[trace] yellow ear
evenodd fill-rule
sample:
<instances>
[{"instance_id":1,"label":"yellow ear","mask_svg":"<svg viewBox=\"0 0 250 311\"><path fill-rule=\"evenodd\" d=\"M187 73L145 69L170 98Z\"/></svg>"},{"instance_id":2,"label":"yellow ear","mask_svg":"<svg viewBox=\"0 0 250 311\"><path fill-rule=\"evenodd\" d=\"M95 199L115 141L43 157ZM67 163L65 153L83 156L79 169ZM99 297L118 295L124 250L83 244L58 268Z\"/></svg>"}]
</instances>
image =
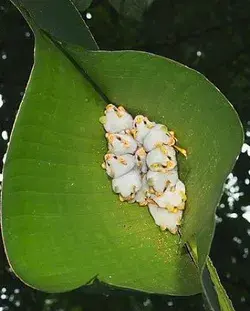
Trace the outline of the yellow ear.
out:
<instances>
[{"instance_id":1,"label":"yellow ear","mask_svg":"<svg viewBox=\"0 0 250 311\"><path fill-rule=\"evenodd\" d=\"M111 104L108 104L106 107L107 112L109 110L113 110L115 106Z\"/></svg>"},{"instance_id":2,"label":"yellow ear","mask_svg":"<svg viewBox=\"0 0 250 311\"><path fill-rule=\"evenodd\" d=\"M135 122L139 124L142 122L143 122L144 118L144 116L140 115L136 117Z\"/></svg>"},{"instance_id":3,"label":"yellow ear","mask_svg":"<svg viewBox=\"0 0 250 311\"><path fill-rule=\"evenodd\" d=\"M102 124L105 124L107 120L107 117L105 116L103 116L99 118L99 122Z\"/></svg>"},{"instance_id":4,"label":"yellow ear","mask_svg":"<svg viewBox=\"0 0 250 311\"><path fill-rule=\"evenodd\" d=\"M148 121L150 123L147 123L147 127L150 129L151 129L155 126L152 122Z\"/></svg>"},{"instance_id":5,"label":"yellow ear","mask_svg":"<svg viewBox=\"0 0 250 311\"><path fill-rule=\"evenodd\" d=\"M112 158L112 154L106 154L104 157L106 161L111 159Z\"/></svg>"},{"instance_id":6,"label":"yellow ear","mask_svg":"<svg viewBox=\"0 0 250 311\"><path fill-rule=\"evenodd\" d=\"M177 164L173 161L169 161L167 164L167 169L171 169L170 170L174 168L176 165Z\"/></svg>"},{"instance_id":7,"label":"yellow ear","mask_svg":"<svg viewBox=\"0 0 250 311\"><path fill-rule=\"evenodd\" d=\"M120 157L119 158L119 162L124 165L127 165L127 162L124 158Z\"/></svg>"},{"instance_id":8,"label":"yellow ear","mask_svg":"<svg viewBox=\"0 0 250 311\"><path fill-rule=\"evenodd\" d=\"M186 150L175 145L173 147L187 158L187 151Z\"/></svg>"},{"instance_id":9,"label":"yellow ear","mask_svg":"<svg viewBox=\"0 0 250 311\"><path fill-rule=\"evenodd\" d=\"M111 143L114 141L114 136L115 138L114 134L108 133L106 133L105 136L110 144Z\"/></svg>"},{"instance_id":10,"label":"yellow ear","mask_svg":"<svg viewBox=\"0 0 250 311\"><path fill-rule=\"evenodd\" d=\"M122 112L125 112L126 111L123 106L119 106L117 109Z\"/></svg>"},{"instance_id":11,"label":"yellow ear","mask_svg":"<svg viewBox=\"0 0 250 311\"><path fill-rule=\"evenodd\" d=\"M137 130L135 129L131 129L130 132L135 139L137 135Z\"/></svg>"}]
</instances>

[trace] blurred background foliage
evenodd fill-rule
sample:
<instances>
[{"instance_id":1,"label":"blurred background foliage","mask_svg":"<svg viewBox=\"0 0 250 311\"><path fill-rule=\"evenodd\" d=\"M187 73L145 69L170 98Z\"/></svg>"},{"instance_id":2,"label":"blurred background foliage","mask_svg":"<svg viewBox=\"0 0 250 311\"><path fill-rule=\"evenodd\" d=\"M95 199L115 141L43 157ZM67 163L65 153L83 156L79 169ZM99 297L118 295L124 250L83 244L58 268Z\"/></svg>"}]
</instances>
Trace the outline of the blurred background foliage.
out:
<instances>
[{"instance_id":1,"label":"blurred background foliage","mask_svg":"<svg viewBox=\"0 0 250 311\"><path fill-rule=\"evenodd\" d=\"M224 188L224 194L218 207L216 219L217 223L215 237L212 245L211 256L223 283L237 311L250 311L250 195L249 191L250 179L250 37L250 1L215 0L205 1L191 0L187 1L157 0L94 0L90 5L82 15L96 39L100 48L106 50L132 49L152 52L178 61L201 72L222 91L238 111L246 133L245 142L233 172L229 175ZM177 297L154 295L129 291L116 290L96 283L90 288L83 288L62 294L48 294L34 290L26 286L14 276L8 264L1 243L0 256L0 311L9 310L63 311L108 310L144 311L179 310L203 310L201 294L191 297ZM15 116L25 88L33 62L33 35L21 15L8 0L0 0L0 154L4 157ZM81 0L75 0L76 5L81 6Z\"/></svg>"}]
</instances>

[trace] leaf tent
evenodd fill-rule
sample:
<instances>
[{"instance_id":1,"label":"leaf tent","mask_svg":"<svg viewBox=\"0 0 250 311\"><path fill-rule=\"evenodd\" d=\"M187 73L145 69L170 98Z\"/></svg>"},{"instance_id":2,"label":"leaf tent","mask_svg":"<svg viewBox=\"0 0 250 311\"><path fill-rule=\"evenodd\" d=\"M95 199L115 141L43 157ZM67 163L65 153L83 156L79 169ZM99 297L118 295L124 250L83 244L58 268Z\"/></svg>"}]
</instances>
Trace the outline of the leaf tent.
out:
<instances>
[{"instance_id":1,"label":"leaf tent","mask_svg":"<svg viewBox=\"0 0 250 311\"><path fill-rule=\"evenodd\" d=\"M69 33L57 40L58 31L54 32L50 19L30 5L31 1L21 1L25 9L23 13L32 25L36 38L34 67L13 129L4 170L2 223L4 243L9 261L15 272L24 282L38 289L50 292L59 292L71 290L85 284L94 277L112 285L155 293L178 295L191 295L202 291L202 271L207 259L214 231L214 214L221 195L223 183L234 164L242 143L242 127L236 112L220 91L203 76L190 68L168 59L144 52L128 51L111 52L86 50L77 40L67 40ZM154 121L165 124L175 131L182 146L188 150L188 158L179 157L180 174L187 187L188 201L180 236L161 231L156 227L147 210L134 205L120 203L112 192L110 182L101 167L106 147L102 126L97 122L108 102L121 104L133 114L144 114ZM184 246L185 241L197 247L198 270ZM88 35L87 40L93 40Z\"/></svg>"}]
</instances>

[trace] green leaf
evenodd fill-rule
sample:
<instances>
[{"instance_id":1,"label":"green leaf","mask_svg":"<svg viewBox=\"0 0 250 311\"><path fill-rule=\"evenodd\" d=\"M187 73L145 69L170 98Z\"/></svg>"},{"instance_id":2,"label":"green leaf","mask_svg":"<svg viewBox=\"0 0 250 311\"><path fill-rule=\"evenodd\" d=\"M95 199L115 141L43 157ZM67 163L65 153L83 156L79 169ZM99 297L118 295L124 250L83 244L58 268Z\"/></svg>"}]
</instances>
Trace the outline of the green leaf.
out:
<instances>
[{"instance_id":1,"label":"green leaf","mask_svg":"<svg viewBox=\"0 0 250 311\"><path fill-rule=\"evenodd\" d=\"M117 12L125 16L139 21L141 20L143 15L148 9L154 1L155 0L109 0L110 4L115 8Z\"/></svg>"},{"instance_id":2,"label":"green leaf","mask_svg":"<svg viewBox=\"0 0 250 311\"><path fill-rule=\"evenodd\" d=\"M92 35L84 21L79 13L73 4L70 0L60 0L60 2L56 1L46 0L33 1L35 0L11 0L18 8L21 12L26 18L28 22L31 20L37 24L37 26L47 32L58 40L80 45L87 49L95 50L99 48L98 47Z\"/></svg>"},{"instance_id":3,"label":"green leaf","mask_svg":"<svg viewBox=\"0 0 250 311\"><path fill-rule=\"evenodd\" d=\"M205 264L202 274L202 282L203 292L202 290L205 307L205 310L217 311L221 311L218 296L213 283L210 276L207 266Z\"/></svg>"},{"instance_id":4,"label":"green leaf","mask_svg":"<svg viewBox=\"0 0 250 311\"><path fill-rule=\"evenodd\" d=\"M221 196L224 181L232 169L243 142L243 129L237 114L232 106L216 87L201 74L189 68L174 61L155 55L143 52L127 51L106 52L100 51L96 52L84 51L79 47L67 46L67 50L88 75L112 102L122 104L134 114L145 114L152 120L165 124L176 133L180 143L188 152L188 159L180 157L179 162L181 178L185 181L188 195L188 199L184 222L182 228L182 239L187 242L194 240L197 246L198 258L200 269L204 266L210 247L214 232L215 218L215 210Z\"/></svg>"},{"instance_id":5,"label":"green leaf","mask_svg":"<svg viewBox=\"0 0 250 311\"><path fill-rule=\"evenodd\" d=\"M88 9L92 2L92 0L72 0L75 5L79 11L83 12L87 9Z\"/></svg>"},{"instance_id":6,"label":"green leaf","mask_svg":"<svg viewBox=\"0 0 250 311\"><path fill-rule=\"evenodd\" d=\"M215 268L210 258L208 256L207 261L207 268L209 272L211 279L213 283L218 296L219 303L220 305L221 311L234 311L233 305L221 283L219 277ZM206 287L206 284L203 285Z\"/></svg>"},{"instance_id":7,"label":"green leaf","mask_svg":"<svg viewBox=\"0 0 250 311\"><path fill-rule=\"evenodd\" d=\"M234 311L232 303L227 295L227 294L221 283L215 267L214 267L212 262L209 256L207 256L206 263L201 271L201 276L202 292L204 300L204 306L205 310L214 311ZM190 256L198 269L198 256L196 244L192 242L188 242L186 246L190 254Z\"/></svg>"},{"instance_id":8,"label":"green leaf","mask_svg":"<svg viewBox=\"0 0 250 311\"><path fill-rule=\"evenodd\" d=\"M200 286L198 273L189 256L181 246L179 237L160 231L155 225L147 210L134 205L120 203L116 195L112 193L110 181L101 167L103 156L107 148L102 127L98 121L106 104L90 84L79 71L51 41L37 32L35 54L35 62L31 77L12 134L4 170L3 193L2 197L3 207L2 213L3 237L8 258L15 273L26 283L38 289L50 292L60 292L73 289L88 282L96 276L101 281L118 286L151 292L188 295L200 292ZM143 92L140 101L129 99L138 108L147 93ZM136 110L127 102L132 113ZM150 106L143 112L149 113Z\"/></svg>"},{"instance_id":9,"label":"green leaf","mask_svg":"<svg viewBox=\"0 0 250 311\"><path fill-rule=\"evenodd\" d=\"M37 31L35 63L30 81L16 121L9 148L4 171L3 196L3 236L8 257L13 268L19 277L32 286L47 291L54 292L70 290L88 282L96 276L102 281L114 285L152 292L179 295L189 295L201 291L198 272L189 255L182 247L183 243L179 237L158 230L146 209L131 205L120 203L111 190L110 182L100 167L106 148L104 133L98 121L106 104L105 99L124 105L132 114L143 113L156 122L162 122L175 131L182 146L188 150L188 159L180 158L180 174L187 186L188 200L182 231L184 241L195 240L201 272L209 251L214 229L214 212L220 197L223 183L233 165L242 143L242 128L236 113L222 94L200 74L173 61L151 54L131 51L113 52L87 52L78 47L67 46L67 52Z\"/></svg>"}]
</instances>

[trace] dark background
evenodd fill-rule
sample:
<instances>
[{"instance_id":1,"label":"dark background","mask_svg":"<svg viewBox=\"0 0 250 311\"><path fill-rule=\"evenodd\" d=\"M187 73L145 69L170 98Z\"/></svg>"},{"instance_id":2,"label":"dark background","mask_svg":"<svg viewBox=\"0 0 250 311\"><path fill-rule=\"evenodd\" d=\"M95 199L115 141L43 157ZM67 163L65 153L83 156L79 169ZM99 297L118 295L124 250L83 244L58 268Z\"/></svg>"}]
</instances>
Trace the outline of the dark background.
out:
<instances>
[{"instance_id":1,"label":"dark background","mask_svg":"<svg viewBox=\"0 0 250 311\"><path fill-rule=\"evenodd\" d=\"M211 256L223 283L237 311L250 311L250 196L249 192L250 176L250 54L250 0L230 1L222 0L196 1L198 0L186 1L154 0L153 4L140 20L123 16L117 13L107 1L94 1L87 11L91 13L87 19L85 11L83 15L101 49L135 49L148 51L174 59L200 71L222 91L238 111L246 134L244 146L234 169L227 180L223 197L217 211L217 225L211 251ZM0 310L55 310L59 311L68 310L72 311L95 310L122 310L126 311L155 310L202 310L201 294L191 297L173 297L123 291L116 291L105 288L101 290L96 288L86 289L82 288L65 294L48 294L34 290L26 286L14 276L8 265L2 245L0 245ZM21 100L33 62L33 36L26 23L20 14L8 0L0 0L0 146L1 159L7 148L6 130L9 137L19 104ZM0 172L3 166L0 162Z\"/></svg>"}]
</instances>

